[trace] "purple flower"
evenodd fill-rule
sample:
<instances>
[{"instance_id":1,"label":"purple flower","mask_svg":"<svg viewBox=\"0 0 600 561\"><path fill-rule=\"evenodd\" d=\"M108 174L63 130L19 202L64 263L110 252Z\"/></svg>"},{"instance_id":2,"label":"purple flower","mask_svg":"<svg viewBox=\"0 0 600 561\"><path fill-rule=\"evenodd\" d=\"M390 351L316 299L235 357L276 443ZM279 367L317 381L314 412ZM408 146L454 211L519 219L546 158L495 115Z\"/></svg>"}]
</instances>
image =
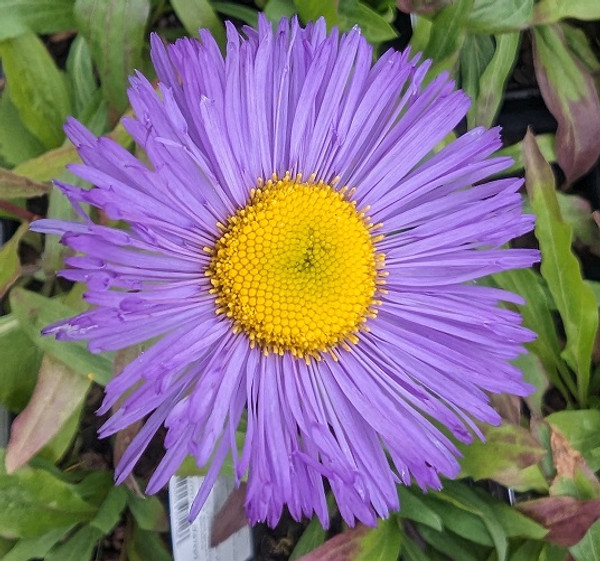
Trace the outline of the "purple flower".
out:
<instances>
[{"instance_id":1,"label":"purple flower","mask_svg":"<svg viewBox=\"0 0 600 561\"><path fill-rule=\"evenodd\" d=\"M522 214L519 178L484 180L510 166L511 159L491 156L500 147L499 130L474 129L435 153L435 149L465 115L470 101L444 73L426 85L423 80L431 62L390 50L372 64L372 50L356 28L347 34L327 33L323 20L303 28L294 20L282 20L275 32L263 17L257 29L244 28L242 36L229 24L225 59L208 31L201 31L201 40L183 39L165 48L158 37L152 37L152 58L160 80L158 92L141 73L132 78L129 96L137 117L125 125L150 162L147 166L113 141L95 137L74 119L65 126L83 161L69 170L95 186L90 191L58 183L83 218L79 223L45 219L32 225L35 231L62 235L62 242L77 252L61 275L89 286L85 297L94 309L45 329L64 340L86 339L92 352L112 351L151 339L154 343L108 384L100 413L106 413L128 391L128 398L101 430L103 438L149 416L117 468L118 483L126 478L161 425L166 425L165 454L147 486L150 494L162 488L189 453L209 471L190 513L197 516L227 455L231 455L238 481L248 475L246 508L250 521L276 524L285 505L296 519L315 514L327 526L326 478L345 521L372 524L399 506L396 485L416 483L423 488L441 488L440 476L453 477L460 472L454 440L469 442L479 433L475 421L500 423L487 394L502 392L525 395L531 390L511 362L534 335L520 325L520 315L500 306L501 301L522 303L516 295L476 284L478 278L504 270L529 266L539 258L536 251L504 248L507 241L532 229L533 217ZM128 224L126 231L94 224L79 203L87 203ZM247 424L244 447L238 454L235 433L241 421Z\"/></svg>"}]
</instances>

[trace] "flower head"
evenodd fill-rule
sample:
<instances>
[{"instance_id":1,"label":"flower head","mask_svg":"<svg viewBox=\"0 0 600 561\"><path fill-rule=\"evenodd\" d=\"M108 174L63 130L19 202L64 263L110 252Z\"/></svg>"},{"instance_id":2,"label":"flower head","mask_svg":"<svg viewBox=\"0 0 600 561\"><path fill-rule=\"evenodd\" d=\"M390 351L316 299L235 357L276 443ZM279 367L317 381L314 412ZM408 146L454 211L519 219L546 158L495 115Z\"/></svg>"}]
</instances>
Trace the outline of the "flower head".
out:
<instances>
[{"instance_id":1,"label":"flower head","mask_svg":"<svg viewBox=\"0 0 600 561\"><path fill-rule=\"evenodd\" d=\"M86 339L93 352L110 351L153 339L152 344L107 385L102 414L127 395L121 408L102 426L102 437L148 417L117 468L118 481L124 481L160 426L166 425L165 454L147 486L150 493L162 488L188 454L209 471L190 513L196 516L229 453L238 479L248 475L246 508L251 521L277 522L286 504L294 518L316 515L328 524L324 479L328 481L345 521L370 523L398 508L397 483L440 489L440 476L457 476L459 453L451 437L466 443L479 433L475 421L500 422L489 401L488 393L527 394L530 389L511 362L533 335L521 326L519 314L499 306L501 301L520 302L518 296L474 283L481 276L534 263L536 251L504 248L508 240L532 229L532 217L522 214L518 178L485 180L510 166L510 159L491 156L500 146L499 131L478 128L434 151L464 116L470 101L444 73L425 86L424 78L430 62L389 50L372 65L372 50L356 28L347 34L327 33L323 20L303 28L294 20L282 20L275 31L261 18L257 30L245 28L242 37L230 24L225 58L208 32L201 31L201 40L183 39L166 48L156 36L152 38L152 56L159 78L158 92L140 73L131 79L129 96L137 118L126 120L126 128L148 156L148 166L109 139L95 137L73 119L65 127L83 162L69 169L95 186L89 191L58 183L83 218L79 223L47 219L34 223L34 230L62 235L62 241L76 252L61 275L89 285L85 297L94 308L45 330L65 340ZM79 203L87 203L128 224L126 231L94 224ZM236 430L244 415L247 429L242 451L236 447Z\"/></svg>"}]
</instances>

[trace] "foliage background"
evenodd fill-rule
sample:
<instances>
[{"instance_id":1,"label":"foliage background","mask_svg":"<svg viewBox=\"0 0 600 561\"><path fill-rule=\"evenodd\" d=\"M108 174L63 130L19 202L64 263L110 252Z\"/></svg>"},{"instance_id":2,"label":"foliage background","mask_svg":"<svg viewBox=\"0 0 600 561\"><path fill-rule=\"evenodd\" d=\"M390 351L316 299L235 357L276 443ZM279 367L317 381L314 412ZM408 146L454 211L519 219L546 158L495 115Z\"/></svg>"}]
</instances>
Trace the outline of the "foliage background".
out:
<instances>
[{"instance_id":1,"label":"foliage background","mask_svg":"<svg viewBox=\"0 0 600 561\"><path fill-rule=\"evenodd\" d=\"M322 16L345 31L358 24L379 55L388 47L403 48L408 44L435 61L430 77L447 70L473 99L466 126L507 124L504 152L515 157L512 173L526 173L526 204L537 216L536 235L514 243L540 246L543 258L539 270L511 271L484 281L521 294L528 303L520 308L525 324L539 334L518 364L537 391L524 401L505 396L494 399L504 421L500 427L484 429L487 441L463 448L462 476L439 492L424 494L412 488L398 488L403 509L373 529L335 527L327 534L315 520L293 525L288 519L257 546L257 559L456 561L600 561L600 344L598 338L599 266L600 146L600 1L594 0L351 0L0 0L0 217L5 219L5 243L0 250L0 404L14 415L9 443L0 453L0 557L6 561L90 559L170 560L167 516L162 498L143 498L139 492L154 464L152 453L125 486L114 487L112 468L137 427L120 434L111 442L97 443L93 411L105 382L141 349L132 349L113 355L91 355L82 344L56 342L38 335L42 326L85 309L81 287L56 278L66 253L57 240L29 232L28 223L42 215L70 218L71 206L50 183L53 177L90 188L69 174L64 165L78 160L74 148L65 141L62 124L72 114L97 134L107 134L132 151L137 150L118 121L129 110L126 92L128 76L136 68L152 76L147 35L153 30L169 41L207 26L224 47L224 19L255 26L259 9L273 22L295 13L305 22ZM536 129L522 138L530 121ZM534 112L528 111L532 101L540 100Z\"/></svg>"}]
</instances>

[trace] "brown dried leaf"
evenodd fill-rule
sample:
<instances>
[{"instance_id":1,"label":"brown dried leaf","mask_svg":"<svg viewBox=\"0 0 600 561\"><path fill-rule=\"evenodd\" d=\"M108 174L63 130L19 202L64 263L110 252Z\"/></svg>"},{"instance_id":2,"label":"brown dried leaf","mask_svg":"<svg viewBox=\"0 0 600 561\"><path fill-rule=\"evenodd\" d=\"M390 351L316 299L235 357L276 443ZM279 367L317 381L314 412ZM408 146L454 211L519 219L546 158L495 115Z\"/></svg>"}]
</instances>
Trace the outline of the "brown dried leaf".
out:
<instances>
[{"instance_id":1,"label":"brown dried leaf","mask_svg":"<svg viewBox=\"0 0 600 561\"><path fill-rule=\"evenodd\" d=\"M550 424L551 435L550 440L553 461L557 473L552 485L554 489L558 489L562 478L567 478L573 480L580 480L583 475L586 486L592 491L591 495L585 498L594 498L600 496L600 483L592 470L581 453L573 448L570 443L564 435Z\"/></svg>"},{"instance_id":2,"label":"brown dried leaf","mask_svg":"<svg viewBox=\"0 0 600 561\"><path fill-rule=\"evenodd\" d=\"M113 462L115 466L119 463L127 448L143 426L143 421L140 420L117 432L113 442ZM126 366L140 354L141 348L138 344L121 350L116 353L114 364L114 371L115 375L119 374ZM138 485L133 474L130 474L123 483L139 496L144 496ZM127 393L112 406L112 413L116 412L127 398Z\"/></svg>"},{"instance_id":3,"label":"brown dried leaf","mask_svg":"<svg viewBox=\"0 0 600 561\"><path fill-rule=\"evenodd\" d=\"M54 437L84 399L91 382L73 371L64 363L54 358L49 354L45 354L40 369L38 380L31 399L27 406L17 417L12 425L10 438L6 453L6 469L8 473L12 473L27 462L46 444Z\"/></svg>"},{"instance_id":4,"label":"brown dried leaf","mask_svg":"<svg viewBox=\"0 0 600 561\"><path fill-rule=\"evenodd\" d=\"M246 482L242 482L238 488L234 489L216 515L214 519L211 531L211 547L215 547L226 540L231 536L248 524L247 518L244 505L246 497Z\"/></svg>"},{"instance_id":5,"label":"brown dried leaf","mask_svg":"<svg viewBox=\"0 0 600 561\"><path fill-rule=\"evenodd\" d=\"M554 496L517 504L518 509L547 528L549 532L546 538L550 542L569 547L579 542L591 525L600 518L600 499L588 500L580 500L567 496Z\"/></svg>"}]
</instances>

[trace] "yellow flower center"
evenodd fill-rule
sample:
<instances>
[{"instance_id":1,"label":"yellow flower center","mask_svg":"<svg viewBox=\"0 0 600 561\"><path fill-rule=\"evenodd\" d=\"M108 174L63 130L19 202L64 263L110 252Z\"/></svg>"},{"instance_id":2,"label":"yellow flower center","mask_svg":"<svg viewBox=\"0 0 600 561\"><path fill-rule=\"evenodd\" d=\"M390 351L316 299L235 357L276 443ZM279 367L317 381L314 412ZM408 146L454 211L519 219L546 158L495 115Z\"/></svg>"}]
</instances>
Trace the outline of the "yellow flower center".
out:
<instances>
[{"instance_id":1,"label":"yellow flower center","mask_svg":"<svg viewBox=\"0 0 600 561\"><path fill-rule=\"evenodd\" d=\"M328 352L336 359L334 348L339 345L348 350L348 341L356 344L358 331L367 329L365 322L376 315L378 285L382 284L383 254L376 252L375 245L383 237L372 234L379 225L372 225L364 213L369 209L357 210L356 204L346 198L351 195L347 188L335 189L335 182L331 185L315 181L301 182L301 176L292 179L289 174L281 179L275 177L251 191L249 202L219 226L223 232L213 248L206 248L213 256L206 273L210 278L216 298L217 313L226 314L233 322L235 332L243 332L267 354L271 352L282 354L287 351L308 361L310 357L320 360L322 352Z\"/></svg>"}]
</instances>

